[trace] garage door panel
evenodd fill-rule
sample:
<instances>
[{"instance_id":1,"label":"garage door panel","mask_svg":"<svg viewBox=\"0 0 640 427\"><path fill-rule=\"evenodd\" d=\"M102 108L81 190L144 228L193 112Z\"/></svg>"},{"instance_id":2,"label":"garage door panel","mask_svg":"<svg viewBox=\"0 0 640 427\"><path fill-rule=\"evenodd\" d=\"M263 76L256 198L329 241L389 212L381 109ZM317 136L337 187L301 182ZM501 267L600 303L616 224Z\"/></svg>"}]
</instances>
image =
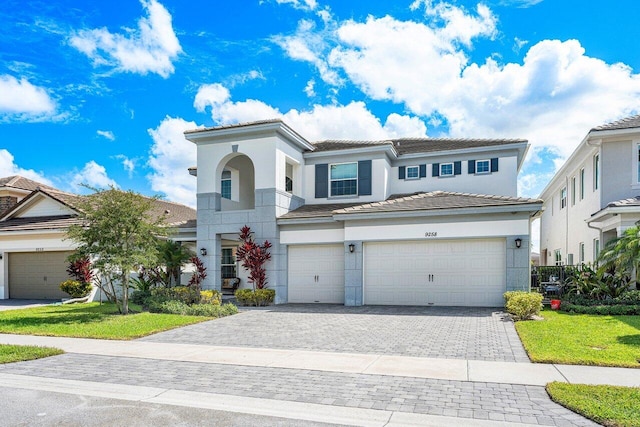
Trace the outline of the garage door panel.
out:
<instances>
[{"instance_id":1,"label":"garage door panel","mask_svg":"<svg viewBox=\"0 0 640 427\"><path fill-rule=\"evenodd\" d=\"M344 245L319 245L289 246L288 251L288 301L294 303L344 303Z\"/></svg>"},{"instance_id":2,"label":"garage door panel","mask_svg":"<svg viewBox=\"0 0 640 427\"><path fill-rule=\"evenodd\" d=\"M482 240L452 240L401 242L378 242L365 244L364 304L397 305L441 305L464 306L502 306L502 295L506 289L505 269L506 259L504 239L484 239Z\"/></svg>"},{"instance_id":3,"label":"garage door panel","mask_svg":"<svg viewBox=\"0 0 640 427\"><path fill-rule=\"evenodd\" d=\"M59 284L70 278L66 270L68 265L67 258L72 252L66 251L58 251L54 252L41 252L9 253L9 297L15 299L56 299L67 298L70 297L59 289Z\"/></svg>"}]
</instances>

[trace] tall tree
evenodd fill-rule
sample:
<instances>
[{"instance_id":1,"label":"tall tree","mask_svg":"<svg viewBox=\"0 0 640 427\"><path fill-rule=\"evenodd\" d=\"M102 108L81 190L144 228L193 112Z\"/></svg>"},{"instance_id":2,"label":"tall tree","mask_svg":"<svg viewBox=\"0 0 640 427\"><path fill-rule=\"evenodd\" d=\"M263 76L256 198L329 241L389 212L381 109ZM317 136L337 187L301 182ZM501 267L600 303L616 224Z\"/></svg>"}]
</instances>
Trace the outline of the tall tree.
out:
<instances>
[{"instance_id":1,"label":"tall tree","mask_svg":"<svg viewBox=\"0 0 640 427\"><path fill-rule=\"evenodd\" d=\"M607 243L598 257L598 263L603 270L614 270L618 274L628 276L637 287L640 261L640 220L636 225L625 230L622 236Z\"/></svg>"},{"instance_id":2,"label":"tall tree","mask_svg":"<svg viewBox=\"0 0 640 427\"><path fill-rule=\"evenodd\" d=\"M165 277L161 278L167 287L180 285L180 277L181 267L188 262L194 255L187 247L182 245L181 243L170 240L165 240L159 244L158 248L159 254L159 268L164 268Z\"/></svg>"},{"instance_id":3,"label":"tall tree","mask_svg":"<svg viewBox=\"0 0 640 427\"><path fill-rule=\"evenodd\" d=\"M83 221L82 225L71 226L68 230L68 237L78 244L77 255L89 257L93 260L93 266L104 280L110 283L118 282L121 287L121 298L115 297L115 301L121 313L128 314L128 295L130 273L142 267L150 267L158 264L158 251L159 237L166 236L167 230L162 215L154 215L152 211L154 200L130 191L122 191L112 188L104 190L94 190L95 194L79 199L75 204Z\"/></svg>"}]
</instances>

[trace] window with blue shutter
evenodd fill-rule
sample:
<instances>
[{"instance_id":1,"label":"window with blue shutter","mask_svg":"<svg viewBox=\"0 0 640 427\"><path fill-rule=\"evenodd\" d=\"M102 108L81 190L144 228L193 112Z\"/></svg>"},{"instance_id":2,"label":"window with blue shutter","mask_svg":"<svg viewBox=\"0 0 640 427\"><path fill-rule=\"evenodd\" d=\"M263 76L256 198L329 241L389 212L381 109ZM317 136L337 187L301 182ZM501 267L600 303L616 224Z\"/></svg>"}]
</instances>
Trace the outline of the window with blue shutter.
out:
<instances>
[{"instance_id":1,"label":"window with blue shutter","mask_svg":"<svg viewBox=\"0 0 640 427\"><path fill-rule=\"evenodd\" d=\"M328 164L315 164L315 198L324 198L328 197Z\"/></svg>"},{"instance_id":2,"label":"window with blue shutter","mask_svg":"<svg viewBox=\"0 0 640 427\"><path fill-rule=\"evenodd\" d=\"M420 178L425 178L427 175L426 168L426 164L423 164L419 165L419 174Z\"/></svg>"},{"instance_id":3,"label":"window with blue shutter","mask_svg":"<svg viewBox=\"0 0 640 427\"><path fill-rule=\"evenodd\" d=\"M437 177L441 174L439 174L440 169L440 165L437 163L433 163L432 166L432 175L433 177Z\"/></svg>"},{"instance_id":4,"label":"window with blue shutter","mask_svg":"<svg viewBox=\"0 0 640 427\"><path fill-rule=\"evenodd\" d=\"M405 178L405 166L400 166L398 169L399 172L398 177L399 179L404 180Z\"/></svg>"},{"instance_id":5,"label":"window with blue shutter","mask_svg":"<svg viewBox=\"0 0 640 427\"><path fill-rule=\"evenodd\" d=\"M468 174L475 174L476 172L476 161L474 160L469 160L468 163Z\"/></svg>"},{"instance_id":6,"label":"window with blue shutter","mask_svg":"<svg viewBox=\"0 0 640 427\"><path fill-rule=\"evenodd\" d=\"M498 158L492 158L491 161L491 172L497 172L498 170Z\"/></svg>"},{"instance_id":7,"label":"window with blue shutter","mask_svg":"<svg viewBox=\"0 0 640 427\"><path fill-rule=\"evenodd\" d=\"M461 161L458 161L454 162L454 175L460 175L461 173Z\"/></svg>"},{"instance_id":8,"label":"window with blue shutter","mask_svg":"<svg viewBox=\"0 0 640 427\"><path fill-rule=\"evenodd\" d=\"M485 160L478 160L476 163L476 169L475 173L478 174L482 174L491 173L490 160L487 159Z\"/></svg>"},{"instance_id":9,"label":"window with blue shutter","mask_svg":"<svg viewBox=\"0 0 640 427\"><path fill-rule=\"evenodd\" d=\"M366 160L364 161L358 161L358 195L372 195L372 160Z\"/></svg>"}]
</instances>

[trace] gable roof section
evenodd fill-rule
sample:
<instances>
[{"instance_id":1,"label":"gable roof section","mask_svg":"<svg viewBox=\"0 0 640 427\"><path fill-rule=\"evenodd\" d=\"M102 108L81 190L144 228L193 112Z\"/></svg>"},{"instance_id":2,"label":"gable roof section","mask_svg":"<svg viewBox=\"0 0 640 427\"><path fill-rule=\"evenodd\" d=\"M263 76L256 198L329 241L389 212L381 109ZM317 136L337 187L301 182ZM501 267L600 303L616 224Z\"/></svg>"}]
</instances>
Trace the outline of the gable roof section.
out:
<instances>
[{"instance_id":1,"label":"gable roof section","mask_svg":"<svg viewBox=\"0 0 640 427\"><path fill-rule=\"evenodd\" d=\"M76 216L47 216L45 217L12 218L4 221L0 221L0 232L36 231L39 230L66 230L69 226L81 223L81 219Z\"/></svg>"},{"instance_id":2,"label":"gable roof section","mask_svg":"<svg viewBox=\"0 0 640 427\"><path fill-rule=\"evenodd\" d=\"M21 190L32 191L36 190L38 188L42 188L46 189L55 190L54 188L30 179L23 177L19 175L12 176L0 178L0 187L8 187Z\"/></svg>"},{"instance_id":3,"label":"gable roof section","mask_svg":"<svg viewBox=\"0 0 640 427\"><path fill-rule=\"evenodd\" d=\"M628 117L609 123L601 125L591 129L592 132L612 130L614 130L640 128L640 114Z\"/></svg>"},{"instance_id":4,"label":"gable roof section","mask_svg":"<svg viewBox=\"0 0 640 427\"><path fill-rule=\"evenodd\" d=\"M331 217L335 215L368 214L430 211L434 212L468 208L487 208L492 207L505 208L519 206L528 206L533 210L537 209L537 206L542 204L542 200L525 198L439 191L433 191L404 195L394 195L384 201L361 204L361 203L313 205L305 205L280 217L282 220L294 219Z\"/></svg>"}]
</instances>

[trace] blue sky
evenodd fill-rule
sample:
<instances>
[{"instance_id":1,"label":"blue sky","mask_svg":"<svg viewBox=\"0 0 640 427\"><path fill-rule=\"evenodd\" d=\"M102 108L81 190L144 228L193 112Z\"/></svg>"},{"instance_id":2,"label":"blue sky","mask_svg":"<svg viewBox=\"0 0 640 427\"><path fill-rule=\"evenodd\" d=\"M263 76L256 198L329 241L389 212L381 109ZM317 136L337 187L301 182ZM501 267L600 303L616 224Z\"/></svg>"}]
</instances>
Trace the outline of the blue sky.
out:
<instances>
[{"instance_id":1,"label":"blue sky","mask_svg":"<svg viewBox=\"0 0 640 427\"><path fill-rule=\"evenodd\" d=\"M241 0L234 2L194 0L35 1L5 0L0 3L0 176L21 174L69 191L81 192L80 182L100 187L111 184L191 205L195 204L195 180L185 169L195 164L195 147L181 137L185 129L269 118L282 117L310 141L328 138L377 139L399 136L514 137L529 139L532 147L520 177L520 195L536 197L558 167L592 127L640 112L639 4L633 0L606 2L564 0L410 1Z\"/></svg>"}]
</instances>

